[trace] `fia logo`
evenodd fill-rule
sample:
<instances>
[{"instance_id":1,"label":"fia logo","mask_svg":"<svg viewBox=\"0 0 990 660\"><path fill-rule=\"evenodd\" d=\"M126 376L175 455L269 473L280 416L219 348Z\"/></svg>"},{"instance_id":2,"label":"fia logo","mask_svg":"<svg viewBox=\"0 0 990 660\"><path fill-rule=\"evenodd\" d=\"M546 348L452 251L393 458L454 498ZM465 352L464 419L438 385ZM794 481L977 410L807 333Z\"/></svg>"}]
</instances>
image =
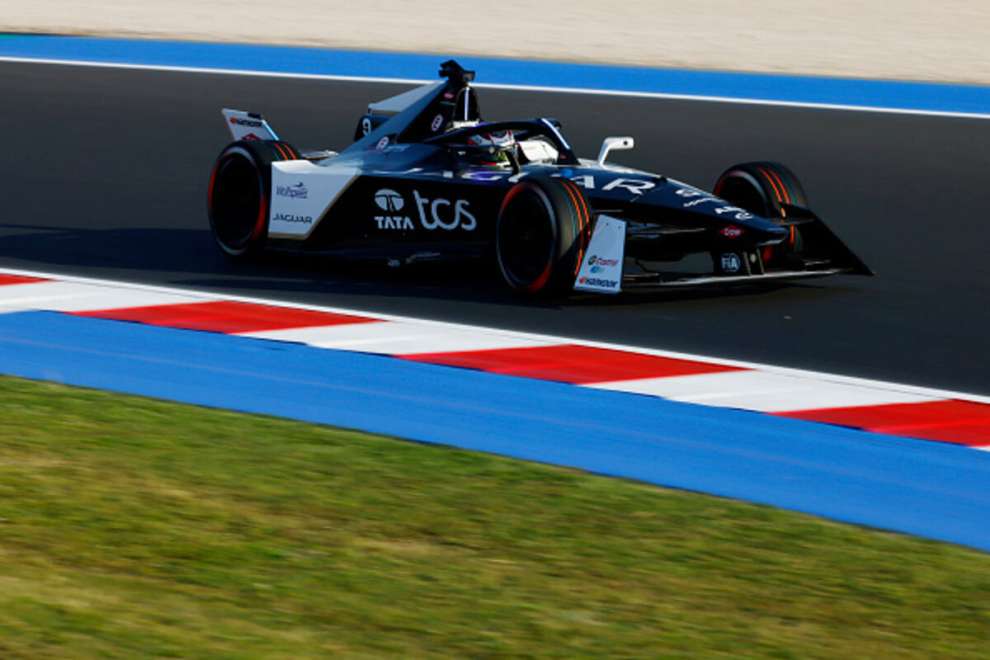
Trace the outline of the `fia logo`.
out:
<instances>
[{"instance_id":1,"label":"fia logo","mask_svg":"<svg viewBox=\"0 0 990 660\"><path fill-rule=\"evenodd\" d=\"M414 229L411 218L399 214L405 206L405 201L401 194L391 189L382 189L374 194L374 202L384 214L373 216L379 229L387 229L410 230Z\"/></svg>"},{"instance_id":2,"label":"fia logo","mask_svg":"<svg viewBox=\"0 0 990 660\"><path fill-rule=\"evenodd\" d=\"M737 273L741 270L741 261L739 255L735 253L723 253L721 256L721 265L723 272L732 274Z\"/></svg>"}]
</instances>

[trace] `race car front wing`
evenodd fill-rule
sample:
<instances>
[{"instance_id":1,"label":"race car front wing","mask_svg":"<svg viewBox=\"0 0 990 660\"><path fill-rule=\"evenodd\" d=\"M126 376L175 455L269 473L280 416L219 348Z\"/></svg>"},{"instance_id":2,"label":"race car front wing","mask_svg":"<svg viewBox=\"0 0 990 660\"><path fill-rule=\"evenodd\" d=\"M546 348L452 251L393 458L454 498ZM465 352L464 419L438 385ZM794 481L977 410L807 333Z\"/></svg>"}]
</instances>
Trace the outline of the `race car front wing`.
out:
<instances>
[{"instance_id":1,"label":"race car front wing","mask_svg":"<svg viewBox=\"0 0 990 660\"><path fill-rule=\"evenodd\" d=\"M814 278L846 273L864 275L875 274L819 218L802 208L801 218L781 224L800 226L802 231L812 235L817 248L816 253L792 257L786 268L765 268L761 251L758 247L745 248L713 254L717 262L715 272L708 274L659 273L641 269L637 272L627 272L625 255L626 233L626 221L603 214L596 219L593 234L573 286L575 291L596 293L617 294L625 290L642 291L669 288L687 288Z\"/></svg>"}]
</instances>

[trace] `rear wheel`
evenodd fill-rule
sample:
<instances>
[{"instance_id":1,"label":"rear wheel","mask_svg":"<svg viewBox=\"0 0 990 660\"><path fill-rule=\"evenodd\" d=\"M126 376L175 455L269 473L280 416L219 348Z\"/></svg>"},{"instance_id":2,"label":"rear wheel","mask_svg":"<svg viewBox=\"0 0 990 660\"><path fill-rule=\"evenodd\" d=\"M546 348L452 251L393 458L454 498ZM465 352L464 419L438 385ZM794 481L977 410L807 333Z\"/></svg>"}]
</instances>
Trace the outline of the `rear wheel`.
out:
<instances>
[{"instance_id":1,"label":"rear wheel","mask_svg":"<svg viewBox=\"0 0 990 660\"><path fill-rule=\"evenodd\" d=\"M791 205L808 208L808 200L800 181L785 165L772 162L753 162L735 165L724 172L716 182L713 192L719 197L750 212L782 224L788 219L787 206ZM799 254L803 249L803 242L799 229L791 225L789 236L781 245L764 248L761 256L764 263L770 265L774 262L784 261L790 255Z\"/></svg>"},{"instance_id":2,"label":"rear wheel","mask_svg":"<svg viewBox=\"0 0 990 660\"><path fill-rule=\"evenodd\" d=\"M288 143L272 141L237 141L225 148L217 159L211 174L208 191L208 214L213 235L218 245L225 255L234 258L243 258L255 255L262 250L266 241L270 207L269 198L271 183L271 162L300 159L298 152Z\"/></svg>"},{"instance_id":3,"label":"rear wheel","mask_svg":"<svg viewBox=\"0 0 990 660\"><path fill-rule=\"evenodd\" d=\"M532 177L519 182L508 191L501 205L497 219L495 245L497 262L503 278L512 289L530 295L546 295L561 294L569 289L577 275L590 238L591 214L590 207L580 188L570 180L541 177Z\"/></svg>"}]
</instances>

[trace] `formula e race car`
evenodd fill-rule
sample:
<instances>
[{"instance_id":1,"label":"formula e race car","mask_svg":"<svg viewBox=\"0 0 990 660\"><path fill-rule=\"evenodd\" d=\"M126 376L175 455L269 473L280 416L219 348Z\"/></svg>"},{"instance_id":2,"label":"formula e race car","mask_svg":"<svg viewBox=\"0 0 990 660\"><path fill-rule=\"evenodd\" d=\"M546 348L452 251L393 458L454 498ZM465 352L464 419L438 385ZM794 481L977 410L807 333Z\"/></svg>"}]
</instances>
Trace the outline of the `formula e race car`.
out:
<instances>
[{"instance_id":1,"label":"formula e race car","mask_svg":"<svg viewBox=\"0 0 990 660\"><path fill-rule=\"evenodd\" d=\"M610 151L633 148L632 137L606 137L596 160L578 159L561 130L561 123L551 118L492 122L482 121L471 72L451 60L442 64L438 81L371 105L358 122L353 143L342 151L301 152L279 138L259 114L226 109L222 112L235 140L220 153L210 177L208 196L209 223L220 249L232 258L244 258L266 249L305 251L356 259L380 259L393 266L425 260L492 258L508 287L529 294L561 294L571 290L614 294L623 290L788 279L847 273L868 275L872 273L810 209L799 180L783 165L765 162L739 164L724 171L711 193L667 177L609 164Z\"/></svg>"}]
</instances>

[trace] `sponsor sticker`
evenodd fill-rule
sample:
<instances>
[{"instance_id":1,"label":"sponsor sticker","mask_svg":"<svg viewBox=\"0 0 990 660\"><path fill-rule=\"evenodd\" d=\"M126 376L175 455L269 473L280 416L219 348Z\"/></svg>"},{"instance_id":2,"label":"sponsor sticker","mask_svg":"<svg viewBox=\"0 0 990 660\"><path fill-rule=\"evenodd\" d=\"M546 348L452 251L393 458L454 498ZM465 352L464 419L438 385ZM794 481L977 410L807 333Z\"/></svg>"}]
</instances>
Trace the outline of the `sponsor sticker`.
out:
<instances>
[{"instance_id":1,"label":"sponsor sticker","mask_svg":"<svg viewBox=\"0 0 990 660\"><path fill-rule=\"evenodd\" d=\"M276 196L286 197L294 199L308 199L309 192L304 183L301 181L293 185L281 185L276 187Z\"/></svg>"},{"instance_id":2,"label":"sponsor sticker","mask_svg":"<svg viewBox=\"0 0 990 660\"><path fill-rule=\"evenodd\" d=\"M624 253L626 222L606 215L600 215L597 219L588 249L589 256L584 259L574 284L574 290L604 293L619 293L621 289Z\"/></svg>"},{"instance_id":3,"label":"sponsor sticker","mask_svg":"<svg viewBox=\"0 0 990 660\"><path fill-rule=\"evenodd\" d=\"M612 290L618 290L620 282L617 280L612 280L595 277L580 277L578 283L587 287L591 287L602 288Z\"/></svg>"},{"instance_id":4,"label":"sponsor sticker","mask_svg":"<svg viewBox=\"0 0 990 660\"><path fill-rule=\"evenodd\" d=\"M414 226L410 218L400 213L405 207L405 200L401 194L391 189L381 189L374 194L374 203L382 213L373 216L378 229L399 230L413 230Z\"/></svg>"},{"instance_id":5,"label":"sponsor sticker","mask_svg":"<svg viewBox=\"0 0 990 660\"><path fill-rule=\"evenodd\" d=\"M720 261L723 272L733 274L740 272L742 265L739 255L735 253L723 253L721 256Z\"/></svg>"},{"instance_id":6,"label":"sponsor sticker","mask_svg":"<svg viewBox=\"0 0 990 660\"><path fill-rule=\"evenodd\" d=\"M738 227L730 225L722 228L719 232L720 235L726 238L730 239L734 239L738 238L744 234L743 230Z\"/></svg>"},{"instance_id":7,"label":"sponsor sticker","mask_svg":"<svg viewBox=\"0 0 990 660\"><path fill-rule=\"evenodd\" d=\"M471 211L469 202L465 200L457 200L453 201L441 198L431 199L422 196L419 192L414 190L413 194L421 225L424 229L431 230L441 229L448 231L459 229L466 231L474 231L478 225L476 218Z\"/></svg>"},{"instance_id":8,"label":"sponsor sticker","mask_svg":"<svg viewBox=\"0 0 990 660\"><path fill-rule=\"evenodd\" d=\"M405 203L404 198L396 191L389 189L383 189L376 192L374 198L376 204L380 209L394 213L403 210Z\"/></svg>"},{"instance_id":9,"label":"sponsor sticker","mask_svg":"<svg viewBox=\"0 0 990 660\"><path fill-rule=\"evenodd\" d=\"M275 238L296 239L300 240L308 237L320 223L324 216L330 213L337 198L359 174L356 169L316 166L305 159L272 163L271 174L272 178L269 191L271 204L268 235Z\"/></svg>"},{"instance_id":10,"label":"sponsor sticker","mask_svg":"<svg viewBox=\"0 0 990 660\"><path fill-rule=\"evenodd\" d=\"M619 263L619 259L612 259L600 257L596 255L592 255L588 260L588 264L592 266L607 267L614 267Z\"/></svg>"},{"instance_id":11,"label":"sponsor sticker","mask_svg":"<svg viewBox=\"0 0 990 660\"><path fill-rule=\"evenodd\" d=\"M633 195L640 195L656 187L656 184L652 181L640 179L617 177L609 180L601 186L601 190L607 192L617 189L621 189ZM590 190L598 189L600 183L594 175L586 174L571 177L571 181L584 188Z\"/></svg>"},{"instance_id":12,"label":"sponsor sticker","mask_svg":"<svg viewBox=\"0 0 990 660\"><path fill-rule=\"evenodd\" d=\"M746 220L753 219L754 215L739 207L725 205L725 201L695 188L680 188L675 191L676 195L687 200L682 204L683 208L693 208L705 204L714 204L718 205L713 211L716 215L732 214L735 220Z\"/></svg>"},{"instance_id":13,"label":"sponsor sticker","mask_svg":"<svg viewBox=\"0 0 990 660\"><path fill-rule=\"evenodd\" d=\"M236 125L249 127L254 128L262 128L262 122L258 120L239 117L234 116L230 118L230 123Z\"/></svg>"},{"instance_id":14,"label":"sponsor sticker","mask_svg":"<svg viewBox=\"0 0 990 660\"><path fill-rule=\"evenodd\" d=\"M312 224L314 220L312 216L288 214L286 213L276 213L272 219L273 222L279 222L299 224Z\"/></svg>"},{"instance_id":15,"label":"sponsor sticker","mask_svg":"<svg viewBox=\"0 0 990 660\"><path fill-rule=\"evenodd\" d=\"M444 119L442 114L437 114L434 118L431 124L431 128L432 132L436 132L440 130L444 123Z\"/></svg>"}]
</instances>

